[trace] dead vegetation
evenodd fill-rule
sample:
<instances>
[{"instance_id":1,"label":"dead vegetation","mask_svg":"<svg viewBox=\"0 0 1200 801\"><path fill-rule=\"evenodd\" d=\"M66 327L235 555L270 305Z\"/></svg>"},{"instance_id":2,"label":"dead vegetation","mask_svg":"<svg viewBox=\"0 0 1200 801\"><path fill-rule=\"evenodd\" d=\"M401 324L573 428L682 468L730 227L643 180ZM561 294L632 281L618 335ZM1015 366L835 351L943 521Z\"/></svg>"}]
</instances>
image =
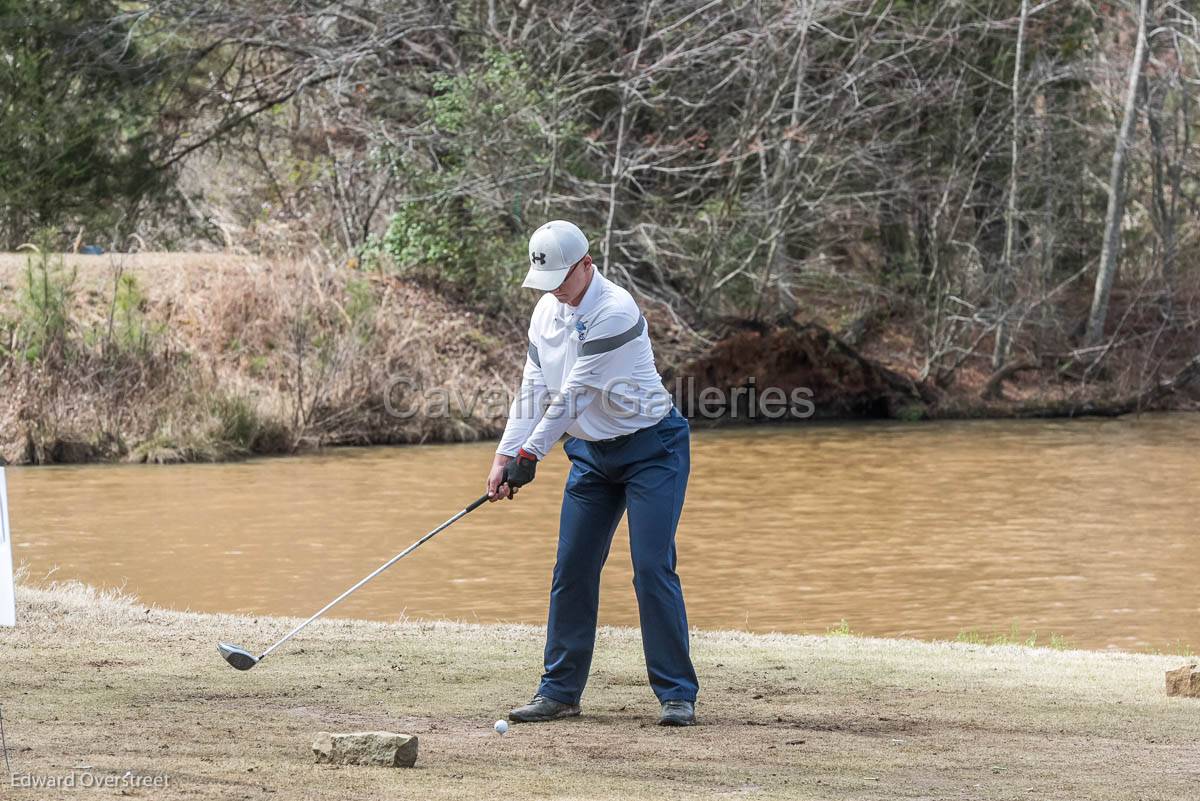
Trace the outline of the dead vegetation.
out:
<instances>
[{"instance_id":1,"label":"dead vegetation","mask_svg":"<svg viewBox=\"0 0 1200 801\"><path fill-rule=\"evenodd\" d=\"M197 261L184 256L143 254L94 258L6 257L0 264L0 278L11 301L0 313L4 345L0 381L9 390L0 401L1 452L9 459L35 463L123 459L159 462L216 460L329 445L468 440L496 433L507 404L472 400L509 383L521 350L503 338L497 321L397 279L310 262L274 262L215 255Z\"/></svg>"},{"instance_id":2,"label":"dead vegetation","mask_svg":"<svg viewBox=\"0 0 1200 801\"><path fill-rule=\"evenodd\" d=\"M525 308L489 312L409 279L330 262L317 252L287 262L232 254L137 254L98 256L22 254L0 255L0 433L0 455L11 461L40 464L124 460L160 463L227 460L246 456L290 453L324 446L463 441L495 436L501 430L521 364ZM1043 355L993 373L980 363L964 362L946 383L923 377L919 350L902 315L860 309L851 295L827 289L800 314L768 324L730 321L707 341L680 325L664 305L645 300L660 370L685 411L705 388L811 389L817 417L971 417L1111 415L1161 408L1192 408L1198 396L1192 338L1157 319L1123 315L1126 334L1099 363L1073 355L1061 331L1027 326L1011 343L1015 351ZM1113 300L1120 311L1127 299L1120 293Z\"/></svg>"},{"instance_id":3,"label":"dead vegetation","mask_svg":"<svg viewBox=\"0 0 1200 801\"><path fill-rule=\"evenodd\" d=\"M1113 413L1171 402L1196 351L1200 246L1196 90L1200 83L1200 19L1182 0L930 3L655 0L644 2L441 3L417 0L321 4L170 0L157 3L80 3L69 27L55 6L28 13L26 28L12 33L14 121L5 160L16 179L0 189L0 240L14 248L47 228L59 248L221 249L289 263L366 264L487 310L517 313L526 236L540 220L569 216L589 233L598 262L680 335L679 351L701 351L733 326L816 322L830 295L845 314L828 327L870 358L940 395L930 414ZM252 439L275 446L298 441L359 441L380 422L358 393L367 371L346 371L365 298L355 274L320 268L303 284L313 296L282 296L297 314L264 314L276 351L293 353L287 401L267 403L278 420ZM167 426L160 453L204 453L214 412L193 402L194 413ZM63 403L52 380L27 386L51 417ZM487 426L478 418L432 428L430 435L456 437ZM60 149L61 132L92 144L94 158ZM38 433L31 453L60 451L50 433ZM130 182L129 155L156 180ZM417 436L411 427L389 426L383 440ZM130 387L156 382L131 374Z\"/></svg>"}]
</instances>

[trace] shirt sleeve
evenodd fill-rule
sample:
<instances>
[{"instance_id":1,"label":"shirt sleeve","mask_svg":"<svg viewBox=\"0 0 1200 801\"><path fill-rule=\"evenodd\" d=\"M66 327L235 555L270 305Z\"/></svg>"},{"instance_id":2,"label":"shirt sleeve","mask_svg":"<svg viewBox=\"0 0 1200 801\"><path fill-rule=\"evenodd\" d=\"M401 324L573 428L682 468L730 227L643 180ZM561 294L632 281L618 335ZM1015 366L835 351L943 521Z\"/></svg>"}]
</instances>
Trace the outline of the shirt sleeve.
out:
<instances>
[{"instance_id":1,"label":"shirt sleeve","mask_svg":"<svg viewBox=\"0 0 1200 801\"><path fill-rule=\"evenodd\" d=\"M633 316L622 313L615 313L593 323L588 333L589 343L603 340L614 343L613 347L601 347L594 353L585 352L577 358L559 393L551 393L545 412L533 427L522 447L541 460L586 408L603 392L619 371L620 347L614 344L635 327L640 315Z\"/></svg>"},{"instance_id":2,"label":"shirt sleeve","mask_svg":"<svg viewBox=\"0 0 1200 801\"><path fill-rule=\"evenodd\" d=\"M511 404L505 429L496 453L508 456L515 456L519 448L528 437L542 415L548 393L537 353L536 346L531 338L520 386L516 396Z\"/></svg>"}]
</instances>

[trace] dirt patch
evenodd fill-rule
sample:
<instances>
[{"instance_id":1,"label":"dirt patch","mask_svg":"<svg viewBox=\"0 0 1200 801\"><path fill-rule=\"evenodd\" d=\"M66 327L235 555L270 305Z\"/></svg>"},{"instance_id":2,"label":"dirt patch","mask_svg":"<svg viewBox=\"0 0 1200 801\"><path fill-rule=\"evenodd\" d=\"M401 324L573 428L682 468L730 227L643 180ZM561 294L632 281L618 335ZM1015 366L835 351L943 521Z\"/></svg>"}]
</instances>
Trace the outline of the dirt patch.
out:
<instances>
[{"instance_id":1,"label":"dirt patch","mask_svg":"<svg viewBox=\"0 0 1200 801\"><path fill-rule=\"evenodd\" d=\"M375 798L472 799L497 795L567 799L724 798L733 795L786 799L1124 799L1186 797L1200 779L1200 701L1166 698L1161 677L1177 660L1165 657L862 639L696 632L692 645L702 683L699 727L667 731L654 725L656 704L644 681L641 647L636 630L604 630L581 718L556 724L516 725L502 737L490 725L533 691L539 669L543 633L537 627L319 622L304 633L304 642L245 674L231 670L215 652L217 639L267 643L292 621L152 611L78 586L19 592L19 627L0 638L0 682L12 768L21 776L60 776L82 767L109 776L166 775L168 788L129 794L157 798L223 799L234 798L342 799ZM310 746L316 731L378 729L417 734L422 746L416 769L399 775L380 769L313 765ZM8 798L79 798L77 789L17 789ZM32 666L54 665L54 682Z\"/></svg>"}]
</instances>

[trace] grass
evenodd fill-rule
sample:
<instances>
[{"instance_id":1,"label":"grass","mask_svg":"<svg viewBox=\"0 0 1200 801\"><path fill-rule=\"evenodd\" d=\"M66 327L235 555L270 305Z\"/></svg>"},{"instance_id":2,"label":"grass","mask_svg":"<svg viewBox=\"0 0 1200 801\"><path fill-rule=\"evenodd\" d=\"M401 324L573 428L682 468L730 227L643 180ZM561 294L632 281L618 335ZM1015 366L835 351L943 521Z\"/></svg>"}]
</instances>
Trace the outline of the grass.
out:
<instances>
[{"instance_id":1,"label":"grass","mask_svg":"<svg viewBox=\"0 0 1200 801\"><path fill-rule=\"evenodd\" d=\"M1188 658L1197 658L1200 654L1195 647L1181 640L1177 640L1165 649L1161 649L1155 652L1160 655Z\"/></svg>"},{"instance_id":2,"label":"grass","mask_svg":"<svg viewBox=\"0 0 1200 801\"><path fill-rule=\"evenodd\" d=\"M960 631L954 639L956 643L967 645L1012 646L1022 646L1028 648L1045 648L1061 651L1070 649L1071 645L1068 639L1053 632L1047 637L1039 639L1039 635L1035 630L1026 634L1021 632L1015 621L1007 632L985 633L975 629ZM862 636L853 630L846 619L841 619L837 625L826 627L826 637L855 637ZM1188 655L1172 648L1169 654L1178 655Z\"/></svg>"},{"instance_id":3,"label":"grass","mask_svg":"<svg viewBox=\"0 0 1200 801\"><path fill-rule=\"evenodd\" d=\"M19 586L19 628L0 635L0 690L14 770L19 774L62 775L81 765L106 776L166 774L168 789L133 793L156 798L346 799L351 798L473 799L487 797L588 799L715 798L860 799L1118 799L1187 797L1200 778L1194 743L1200 736L1200 702L1165 697L1162 673L1179 662L1169 657L830 636L753 635L735 632L695 632L692 649L702 683L699 727L666 731L652 724L657 706L647 688L637 631L602 629L582 719L552 724L516 726L503 738L492 732L491 723L531 694L541 662L542 631L535 627L412 622L321 621L249 674L232 671L214 651L219 638L259 648L289 629L290 620L164 611L75 584L39 589ZM317 731L377 730L412 732L421 738L417 770L318 767L308 748ZM69 791L13 790L11 798L78 797Z\"/></svg>"},{"instance_id":4,"label":"grass","mask_svg":"<svg viewBox=\"0 0 1200 801\"><path fill-rule=\"evenodd\" d=\"M827 636L834 636L845 637L858 636L851 628L847 620L843 618L836 626L827 627L826 632Z\"/></svg>"},{"instance_id":5,"label":"grass","mask_svg":"<svg viewBox=\"0 0 1200 801\"><path fill-rule=\"evenodd\" d=\"M469 440L498 434L507 408L476 403L471 414L438 415L418 400L435 391L469 399L495 389L509 390L519 379L522 347L504 331L522 327L450 302L412 284L317 263L268 261L214 254L135 254L102 259L72 256L0 254L0 287L11 291L0 293L0 385L10 390L0 395L0 454L12 462L109 461L209 461L290 452L321 446ZM389 414L384 398L397 378L408 391L390 398L395 408L419 410L405 418Z\"/></svg>"},{"instance_id":6,"label":"grass","mask_svg":"<svg viewBox=\"0 0 1200 801\"><path fill-rule=\"evenodd\" d=\"M975 645L1020 645L1031 648L1041 647L1056 650L1067 650L1071 648L1069 640L1060 634L1052 633L1039 641L1039 633L1035 630L1026 634L1022 632L1017 624L1013 623L1007 632L1000 632L984 633L976 629L962 631L956 636L955 641L961 643Z\"/></svg>"}]
</instances>

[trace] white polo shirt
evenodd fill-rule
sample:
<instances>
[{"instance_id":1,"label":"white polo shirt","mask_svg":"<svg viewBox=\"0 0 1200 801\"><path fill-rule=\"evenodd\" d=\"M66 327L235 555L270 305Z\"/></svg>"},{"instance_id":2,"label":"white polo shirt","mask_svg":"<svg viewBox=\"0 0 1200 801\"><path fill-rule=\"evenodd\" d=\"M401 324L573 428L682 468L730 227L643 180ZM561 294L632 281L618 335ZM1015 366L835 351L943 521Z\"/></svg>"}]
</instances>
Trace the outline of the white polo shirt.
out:
<instances>
[{"instance_id":1,"label":"white polo shirt","mask_svg":"<svg viewBox=\"0 0 1200 801\"><path fill-rule=\"evenodd\" d=\"M560 302L550 293L545 294L534 309L529 330L529 345L521 387L510 408L508 421L497 452L514 457L520 447L542 459L564 433L589 441L612 439L653 425L670 412L673 402L656 368L646 322L631 294L596 271L577 308Z\"/></svg>"}]
</instances>

